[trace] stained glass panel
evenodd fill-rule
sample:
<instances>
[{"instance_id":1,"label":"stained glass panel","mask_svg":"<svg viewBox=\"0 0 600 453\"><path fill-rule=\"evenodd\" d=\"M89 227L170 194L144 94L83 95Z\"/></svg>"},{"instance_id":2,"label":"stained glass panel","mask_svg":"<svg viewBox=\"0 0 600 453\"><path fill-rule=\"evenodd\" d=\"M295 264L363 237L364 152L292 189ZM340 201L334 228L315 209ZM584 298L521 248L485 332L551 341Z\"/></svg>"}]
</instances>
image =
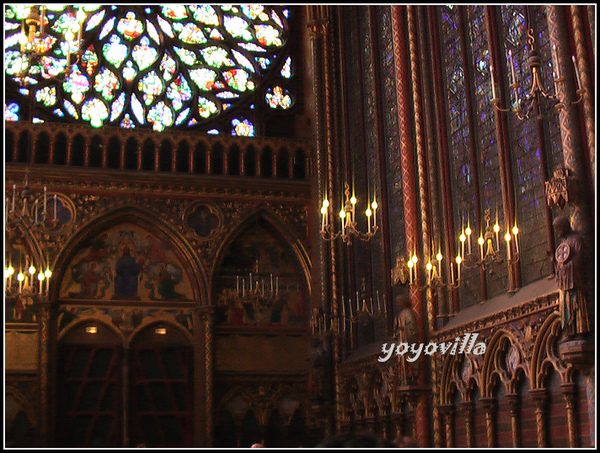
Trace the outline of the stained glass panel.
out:
<instances>
[{"instance_id":1,"label":"stained glass panel","mask_svg":"<svg viewBox=\"0 0 600 453\"><path fill-rule=\"evenodd\" d=\"M173 126L197 126L218 118L220 114L238 105L237 101L253 96L261 86L262 95L272 88L270 95L263 97L262 104L267 109L289 109L293 104L291 94L285 89L277 101L274 80L292 78L291 61L287 52L289 10L269 5L185 5L152 6L130 5L54 5L45 11L44 32L39 29L33 43L46 54L38 60L30 59L28 54L20 54L21 22L29 15L31 5L7 5L5 9L5 73L17 84L25 82L41 91L35 98L41 107L53 107L50 112L58 117L68 113L71 117L88 121L95 126L112 125L124 127L145 126L160 130ZM48 94L55 90L56 102L50 104ZM73 35L69 45L64 39L67 32ZM201 92L211 93L208 99L197 95ZM157 120L159 113L167 115L162 121Z\"/></svg>"}]
</instances>

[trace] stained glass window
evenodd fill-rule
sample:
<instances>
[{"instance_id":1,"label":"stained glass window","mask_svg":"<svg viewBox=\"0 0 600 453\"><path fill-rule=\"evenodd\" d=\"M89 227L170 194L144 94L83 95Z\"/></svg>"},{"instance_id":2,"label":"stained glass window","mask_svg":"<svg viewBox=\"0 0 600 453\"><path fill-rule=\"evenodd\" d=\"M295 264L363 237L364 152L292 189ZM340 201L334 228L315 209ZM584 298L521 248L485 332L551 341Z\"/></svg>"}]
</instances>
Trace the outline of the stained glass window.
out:
<instances>
[{"instance_id":1,"label":"stained glass window","mask_svg":"<svg viewBox=\"0 0 600 453\"><path fill-rule=\"evenodd\" d=\"M43 7L28 5L5 5L5 71L8 84L29 86L36 102L35 108L45 108L51 115L85 121L95 127L109 125L127 128L142 127L160 131L175 127L227 132L232 129L245 136L256 134L258 112L240 112L253 103L265 112L291 109L295 100L288 84L294 73L293 59L289 53L289 10L281 6L259 5L172 5L168 6L116 5L85 5L47 5ZM25 20L36 15L43 18L32 35L26 36Z\"/></svg>"}]
</instances>

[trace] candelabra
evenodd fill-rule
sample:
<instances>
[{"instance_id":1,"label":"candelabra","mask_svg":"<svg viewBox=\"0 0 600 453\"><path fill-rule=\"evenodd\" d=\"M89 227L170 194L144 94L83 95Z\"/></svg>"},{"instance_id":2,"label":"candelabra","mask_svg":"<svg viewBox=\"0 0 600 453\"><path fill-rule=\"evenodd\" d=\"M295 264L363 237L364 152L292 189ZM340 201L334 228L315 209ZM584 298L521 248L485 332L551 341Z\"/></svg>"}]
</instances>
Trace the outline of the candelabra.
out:
<instances>
[{"instance_id":1,"label":"candelabra","mask_svg":"<svg viewBox=\"0 0 600 453\"><path fill-rule=\"evenodd\" d=\"M7 49L12 47L13 38L17 38L20 52L8 51L7 56L8 65L7 72L15 77L22 86L38 83L33 77L38 74L47 79L69 76L72 70L72 65L78 62L82 53L82 33L87 16L82 6L78 8L76 13L71 12L75 5L69 5L66 13L60 15L60 19L54 21L53 27L48 27L50 18L54 18L54 13L47 14L47 10L54 11L61 11L66 7L63 5L11 5L9 14L22 21L21 34L9 36ZM53 33L48 33L48 28Z\"/></svg>"},{"instance_id":2,"label":"candelabra","mask_svg":"<svg viewBox=\"0 0 600 453\"><path fill-rule=\"evenodd\" d=\"M358 201L354 194L350 197L350 186L345 182L345 201L339 213L341 228L337 233L334 226L329 221L329 214L330 204L327 198L324 199L321 209L322 218L321 237L326 240L331 241L341 237L345 243L351 243L353 236L363 241L367 241L378 232L377 219L377 212L378 206L375 195L369 207L364 211L367 219L367 232L361 232L357 230L356 215L356 206ZM373 218L372 224L371 217Z\"/></svg>"},{"instance_id":3,"label":"candelabra","mask_svg":"<svg viewBox=\"0 0 600 453\"><path fill-rule=\"evenodd\" d=\"M519 245L519 240L518 236L520 232L516 224L510 229L508 226L503 238L506 244L506 255L501 251L499 238L501 229L497 217L495 224L491 226L491 214L489 208L485 213L486 226L477 240L479 251L479 255L472 252L471 238L472 232L469 224L459 237L461 254L457 256L458 270L460 280L460 265L468 269L478 267L489 271L492 275L494 272L493 267L504 262L511 264L518 262L520 258ZM512 252L511 242L514 238L515 252Z\"/></svg>"},{"instance_id":4,"label":"candelabra","mask_svg":"<svg viewBox=\"0 0 600 453\"><path fill-rule=\"evenodd\" d=\"M559 97L559 86L564 85L565 80L560 73L560 66L558 62L555 45L552 46L553 57L556 69L554 74L555 95L548 94L542 85L541 76L541 60L534 46L535 40L532 29L528 30L528 42L530 46L529 61L529 65L532 79L531 86L528 93L524 97L520 97L519 92L521 85L517 82L514 65L515 63L510 49L508 53L508 62L511 74L511 84L509 87L514 94L514 102L511 94L511 101L513 105L513 111L520 120L528 118L531 113L540 103L541 98L555 102L555 108L560 109L567 105L573 105L579 103L582 99L585 92L582 88L578 69L575 57L572 57L576 78L576 88L577 100L573 101L569 101L565 95L561 100ZM500 100L496 95L493 68L490 68L492 75L492 103L498 111L508 112L510 109L499 108Z\"/></svg>"},{"instance_id":5,"label":"candelabra","mask_svg":"<svg viewBox=\"0 0 600 453\"><path fill-rule=\"evenodd\" d=\"M41 192L35 192L30 189L27 176L22 189L18 192L16 185L12 184L12 196L5 199L6 210L5 215L5 229L9 243L20 237L26 236L26 232L32 233L37 230L47 230L55 227L58 222L57 213L57 199L55 193L49 202L46 185ZM7 250L5 254L5 297L12 297L36 294L40 295L47 294L49 287L49 280L52 274L48 257L38 263L27 253L20 253L17 258Z\"/></svg>"}]
</instances>

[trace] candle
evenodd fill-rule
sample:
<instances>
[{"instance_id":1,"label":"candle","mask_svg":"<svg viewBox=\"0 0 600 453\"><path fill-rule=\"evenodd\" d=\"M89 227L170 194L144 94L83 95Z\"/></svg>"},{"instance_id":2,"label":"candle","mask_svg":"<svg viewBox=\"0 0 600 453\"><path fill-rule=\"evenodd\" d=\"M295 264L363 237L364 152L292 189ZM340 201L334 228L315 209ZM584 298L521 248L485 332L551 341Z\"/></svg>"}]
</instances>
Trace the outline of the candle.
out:
<instances>
[{"instance_id":1,"label":"candle","mask_svg":"<svg viewBox=\"0 0 600 453\"><path fill-rule=\"evenodd\" d=\"M519 230L516 224L515 225L512 230L513 233L515 237L516 254L517 253L519 253L519 243L518 236Z\"/></svg>"},{"instance_id":2,"label":"candle","mask_svg":"<svg viewBox=\"0 0 600 453\"><path fill-rule=\"evenodd\" d=\"M515 85L516 85L516 79L514 67L514 63L512 57L512 52L510 49L508 53L508 58L511 71L512 80L512 84Z\"/></svg>"},{"instance_id":3,"label":"candle","mask_svg":"<svg viewBox=\"0 0 600 453\"><path fill-rule=\"evenodd\" d=\"M496 93L494 77L493 71L493 67L494 66L490 65L490 69L492 88L492 99L496 99Z\"/></svg>"},{"instance_id":4,"label":"candle","mask_svg":"<svg viewBox=\"0 0 600 453\"><path fill-rule=\"evenodd\" d=\"M371 314L374 314L374 306L373 299L371 296L370 300L371 310Z\"/></svg>"},{"instance_id":5,"label":"candle","mask_svg":"<svg viewBox=\"0 0 600 453\"><path fill-rule=\"evenodd\" d=\"M35 203L35 222L33 223L37 224L38 222L38 201L36 198Z\"/></svg>"},{"instance_id":6,"label":"candle","mask_svg":"<svg viewBox=\"0 0 600 453\"><path fill-rule=\"evenodd\" d=\"M469 224L468 225L466 230L465 230L467 242L468 253L469 255L472 253L471 248L471 239L470 239L472 231Z\"/></svg>"},{"instance_id":7,"label":"candle","mask_svg":"<svg viewBox=\"0 0 600 453\"><path fill-rule=\"evenodd\" d=\"M44 186L43 193L43 212L44 216L46 214L47 202L47 188L48 187Z\"/></svg>"},{"instance_id":8,"label":"candle","mask_svg":"<svg viewBox=\"0 0 600 453\"><path fill-rule=\"evenodd\" d=\"M360 311L359 300L359 294L357 290L356 293L356 299L357 315Z\"/></svg>"},{"instance_id":9,"label":"candle","mask_svg":"<svg viewBox=\"0 0 600 453\"><path fill-rule=\"evenodd\" d=\"M554 65L556 69L556 79L559 79L560 77L560 67L559 62L556 51L556 47L554 43L552 46L552 52L554 63Z\"/></svg>"},{"instance_id":10,"label":"candle","mask_svg":"<svg viewBox=\"0 0 600 453\"><path fill-rule=\"evenodd\" d=\"M273 279L273 275L271 272L270 277L270 288L272 294L274 290Z\"/></svg>"},{"instance_id":11,"label":"candle","mask_svg":"<svg viewBox=\"0 0 600 453\"><path fill-rule=\"evenodd\" d=\"M576 88L578 91L581 87L581 84L579 72L575 56L572 56L572 59L575 71L576 79L577 83Z\"/></svg>"},{"instance_id":12,"label":"candle","mask_svg":"<svg viewBox=\"0 0 600 453\"><path fill-rule=\"evenodd\" d=\"M430 261L429 261L426 266L426 267L428 271L428 284L432 283L431 282L432 275L432 271L433 267Z\"/></svg>"},{"instance_id":13,"label":"candle","mask_svg":"<svg viewBox=\"0 0 600 453\"><path fill-rule=\"evenodd\" d=\"M457 283L460 283L461 275L461 266L462 258L459 256L456 257L457 267Z\"/></svg>"},{"instance_id":14,"label":"candle","mask_svg":"<svg viewBox=\"0 0 600 453\"><path fill-rule=\"evenodd\" d=\"M54 221L58 220L57 219L57 196L58 195L54 194Z\"/></svg>"},{"instance_id":15,"label":"candle","mask_svg":"<svg viewBox=\"0 0 600 453\"><path fill-rule=\"evenodd\" d=\"M15 208L15 200L16 190L16 186L14 183L12 187L13 191L12 198L12 203L11 212L14 212Z\"/></svg>"},{"instance_id":16,"label":"candle","mask_svg":"<svg viewBox=\"0 0 600 453\"><path fill-rule=\"evenodd\" d=\"M482 261L484 258L484 241L483 237L480 236L478 240L478 242L480 246L480 255Z\"/></svg>"},{"instance_id":17,"label":"candle","mask_svg":"<svg viewBox=\"0 0 600 453\"><path fill-rule=\"evenodd\" d=\"M377 226L376 216L376 212L378 207L378 205L376 201L375 194L374 195L374 196L372 204L374 221L374 226Z\"/></svg>"},{"instance_id":18,"label":"candle","mask_svg":"<svg viewBox=\"0 0 600 453\"><path fill-rule=\"evenodd\" d=\"M504 237L506 242L507 250L507 256L509 263L511 260L511 248L510 243L511 237L509 232L507 232Z\"/></svg>"},{"instance_id":19,"label":"candle","mask_svg":"<svg viewBox=\"0 0 600 453\"><path fill-rule=\"evenodd\" d=\"M245 297L245 281L246 280L242 279L242 297Z\"/></svg>"},{"instance_id":20,"label":"candle","mask_svg":"<svg viewBox=\"0 0 600 453\"><path fill-rule=\"evenodd\" d=\"M453 263L451 261L450 263L451 279L451 283L453 286L455 282L454 279Z\"/></svg>"},{"instance_id":21,"label":"candle","mask_svg":"<svg viewBox=\"0 0 600 453\"><path fill-rule=\"evenodd\" d=\"M344 321L346 316L345 313L345 302L343 296L342 298L342 315L344 319ZM345 321L344 322L344 328L345 326Z\"/></svg>"}]
</instances>

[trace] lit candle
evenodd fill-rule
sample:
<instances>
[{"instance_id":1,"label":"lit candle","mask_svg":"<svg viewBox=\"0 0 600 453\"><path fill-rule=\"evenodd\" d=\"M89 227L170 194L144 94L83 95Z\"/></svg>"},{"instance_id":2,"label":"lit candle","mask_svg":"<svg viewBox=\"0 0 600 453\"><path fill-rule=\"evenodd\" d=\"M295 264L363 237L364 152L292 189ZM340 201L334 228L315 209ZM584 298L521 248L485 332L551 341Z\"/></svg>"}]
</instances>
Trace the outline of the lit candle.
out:
<instances>
[{"instance_id":1,"label":"lit candle","mask_svg":"<svg viewBox=\"0 0 600 453\"><path fill-rule=\"evenodd\" d=\"M367 208L366 212L365 210L365 213L367 217L368 229L368 233L371 233L371 218L372 212L370 208Z\"/></svg>"},{"instance_id":2,"label":"lit candle","mask_svg":"<svg viewBox=\"0 0 600 453\"><path fill-rule=\"evenodd\" d=\"M572 59L575 71L576 78L577 84L576 88L578 91L581 87L581 84L579 72L575 56L572 56Z\"/></svg>"},{"instance_id":3,"label":"lit candle","mask_svg":"<svg viewBox=\"0 0 600 453\"><path fill-rule=\"evenodd\" d=\"M496 233L496 250L499 250L499 234L500 228L497 220L496 222L493 228L494 228L494 232Z\"/></svg>"},{"instance_id":4,"label":"lit candle","mask_svg":"<svg viewBox=\"0 0 600 453\"><path fill-rule=\"evenodd\" d=\"M490 65L490 69L492 88L492 99L496 99L496 93L494 77L493 71L493 67L494 66Z\"/></svg>"},{"instance_id":5,"label":"lit candle","mask_svg":"<svg viewBox=\"0 0 600 453\"><path fill-rule=\"evenodd\" d=\"M35 224L39 223L38 222L38 201L36 198L35 203Z\"/></svg>"},{"instance_id":6,"label":"lit candle","mask_svg":"<svg viewBox=\"0 0 600 453\"><path fill-rule=\"evenodd\" d=\"M39 285L39 295L41 295L43 290L43 283L42 283L45 277L43 273L41 271L38 275Z\"/></svg>"},{"instance_id":7,"label":"lit candle","mask_svg":"<svg viewBox=\"0 0 600 453\"><path fill-rule=\"evenodd\" d=\"M515 237L516 254L517 253L519 253L519 241L518 236L519 230L515 222L515 225L512 230L513 233Z\"/></svg>"},{"instance_id":8,"label":"lit candle","mask_svg":"<svg viewBox=\"0 0 600 453\"><path fill-rule=\"evenodd\" d=\"M472 253L471 248L471 241L470 236L471 238L472 231L469 225L468 225L465 231L467 238L467 243L468 253L469 255Z\"/></svg>"},{"instance_id":9,"label":"lit candle","mask_svg":"<svg viewBox=\"0 0 600 453\"><path fill-rule=\"evenodd\" d=\"M58 220L57 219L57 196L58 195L54 194L54 221Z\"/></svg>"},{"instance_id":10,"label":"lit candle","mask_svg":"<svg viewBox=\"0 0 600 453\"><path fill-rule=\"evenodd\" d=\"M351 218L351 222L354 223L355 221L355 208L357 201L357 200L354 194L352 195L350 202L351 200L352 209L351 214L352 214ZM353 191L354 193L354 188Z\"/></svg>"},{"instance_id":11,"label":"lit candle","mask_svg":"<svg viewBox=\"0 0 600 453\"><path fill-rule=\"evenodd\" d=\"M429 261L426 266L426 267L428 271L428 284L432 283L431 282L432 275L432 271L433 267L431 262Z\"/></svg>"},{"instance_id":12,"label":"lit candle","mask_svg":"<svg viewBox=\"0 0 600 453\"><path fill-rule=\"evenodd\" d=\"M339 213L339 215L341 222L341 228L342 234L345 234L345 220L346 214L343 208L342 208Z\"/></svg>"},{"instance_id":13,"label":"lit candle","mask_svg":"<svg viewBox=\"0 0 600 453\"><path fill-rule=\"evenodd\" d=\"M478 240L478 242L480 246L480 255L482 261L484 258L484 242L485 242L483 237L481 235Z\"/></svg>"},{"instance_id":14,"label":"lit candle","mask_svg":"<svg viewBox=\"0 0 600 453\"><path fill-rule=\"evenodd\" d=\"M450 265L451 277L451 284L454 285L455 281L454 282L454 277L453 264L450 260Z\"/></svg>"},{"instance_id":15,"label":"lit candle","mask_svg":"<svg viewBox=\"0 0 600 453\"><path fill-rule=\"evenodd\" d=\"M507 249L507 253L508 261L512 260L511 259L511 248L510 244L511 236L509 232L507 232L504 237L504 238L506 242Z\"/></svg>"},{"instance_id":16,"label":"lit candle","mask_svg":"<svg viewBox=\"0 0 600 453\"><path fill-rule=\"evenodd\" d=\"M456 257L457 269L457 283L460 283L461 275L461 266L462 258L459 256Z\"/></svg>"},{"instance_id":17,"label":"lit candle","mask_svg":"<svg viewBox=\"0 0 600 453\"><path fill-rule=\"evenodd\" d=\"M409 283L412 284L413 282L413 270L414 264L411 259L407 263L407 265L409 269Z\"/></svg>"},{"instance_id":18,"label":"lit candle","mask_svg":"<svg viewBox=\"0 0 600 453\"><path fill-rule=\"evenodd\" d=\"M375 193L374 196L373 201L371 205L373 210L374 226L377 226L376 213L378 206L377 201L376 203Z\"/></svg>"}]
</instances>

